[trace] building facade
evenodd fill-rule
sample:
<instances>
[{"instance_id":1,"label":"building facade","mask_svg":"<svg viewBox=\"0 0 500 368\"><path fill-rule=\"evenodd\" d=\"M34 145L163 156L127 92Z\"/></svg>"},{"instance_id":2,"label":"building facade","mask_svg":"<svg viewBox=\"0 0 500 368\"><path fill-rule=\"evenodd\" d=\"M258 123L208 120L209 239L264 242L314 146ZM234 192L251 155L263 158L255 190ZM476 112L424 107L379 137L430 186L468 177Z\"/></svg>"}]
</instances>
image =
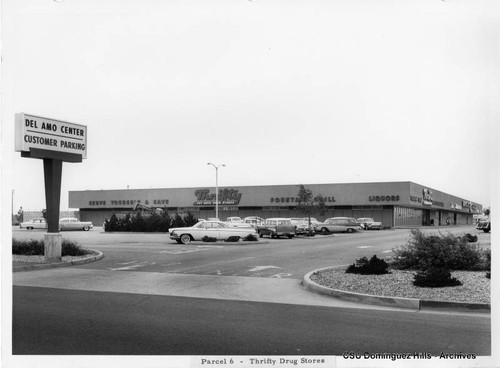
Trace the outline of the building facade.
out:
<instances>
[{"instance_id":1,"label":"building facade","mask_svg":"<svg viewBox=\"0 0 500 368\"><path fill-rule=\"evenodd\" d=\"M461 225L473 223L473 215L482 212L483 205L412 182L378 182L380 183L318 184L304 185L306 189L311 190L314 196L321 196L326 206L324 210L313 215L322 222L325 218L343 216L359 218L370 217L382 222L385 228L400 227L411 227L452 224ZM215 187L200 187L198 188L173 188L69 191L69 208L79 208L81 221L91 221L98 226L115 214L134 213L134 208L138 203L153 207L165 209L172 215L192 213L197 218L215 217ZM219 187L218 210L221 221L231 216L259 216L264 218L277 217L304 217L296 211L299 185L275 185L271 186L253 186Z\"/></svg>"}]
</instances>

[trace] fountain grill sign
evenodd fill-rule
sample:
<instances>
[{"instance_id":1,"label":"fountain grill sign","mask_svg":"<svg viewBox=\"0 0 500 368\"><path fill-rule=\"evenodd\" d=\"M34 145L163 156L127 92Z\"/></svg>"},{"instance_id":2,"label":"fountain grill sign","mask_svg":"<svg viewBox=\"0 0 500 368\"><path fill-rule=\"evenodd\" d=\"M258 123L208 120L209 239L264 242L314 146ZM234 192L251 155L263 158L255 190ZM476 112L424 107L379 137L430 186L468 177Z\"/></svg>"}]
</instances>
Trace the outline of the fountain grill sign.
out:
<instances>
[{"instance_id":1,"label":"fountain grill sign","mask_svg":"<svg viewBox=\"0 0 500 368\"><path fill-rule=\"evenodd\" d=\"M15 150L21 152L29 152L33 149L61 152L72 155L77 155L84 159L87 158L87 126L81 125L68 122L19 113L15 115L16 133Z\"/></svg>"}]
</instances>

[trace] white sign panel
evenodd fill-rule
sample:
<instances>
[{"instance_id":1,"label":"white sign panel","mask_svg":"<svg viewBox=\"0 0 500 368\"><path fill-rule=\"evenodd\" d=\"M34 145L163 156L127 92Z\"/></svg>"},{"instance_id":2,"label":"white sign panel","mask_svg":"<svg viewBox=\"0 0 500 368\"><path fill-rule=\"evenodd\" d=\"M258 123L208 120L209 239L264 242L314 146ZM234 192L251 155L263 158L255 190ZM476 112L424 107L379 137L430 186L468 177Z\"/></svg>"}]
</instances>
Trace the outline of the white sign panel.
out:
<instances>
[{"instance_id":1,"label":"white sign panel","mask_svg":"<svg viewBox=\"0 0 500 368\"><path fill-rule=\"evenodd\" d=\"M82 125L20 113L16 115L16 121L15 150L28 152L33 148L82 155L82 158L87 158L87 127Z\"/></svg>"}]
</instances>

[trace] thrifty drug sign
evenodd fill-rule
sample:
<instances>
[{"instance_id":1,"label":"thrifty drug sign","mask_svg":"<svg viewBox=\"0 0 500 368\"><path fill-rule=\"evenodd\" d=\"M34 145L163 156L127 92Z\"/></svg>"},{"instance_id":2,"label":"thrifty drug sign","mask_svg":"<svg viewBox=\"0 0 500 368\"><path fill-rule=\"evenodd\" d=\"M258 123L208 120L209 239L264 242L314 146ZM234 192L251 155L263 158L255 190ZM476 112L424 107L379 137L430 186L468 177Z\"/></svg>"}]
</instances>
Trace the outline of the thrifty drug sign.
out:
<instances>
[{"instance_id":1,"label":"thrifty drug sign","mask_svg":"<svg viewBox=\"0 0 500 368\"><path fill-rule=\"evenodd\" d=\"M34 148L82 155L82 158L87 158L87 127L82 125L35 116L22 113L16 114L16 133L15 150L29 152L30 148Z\"/></svg>"}]
</instances>

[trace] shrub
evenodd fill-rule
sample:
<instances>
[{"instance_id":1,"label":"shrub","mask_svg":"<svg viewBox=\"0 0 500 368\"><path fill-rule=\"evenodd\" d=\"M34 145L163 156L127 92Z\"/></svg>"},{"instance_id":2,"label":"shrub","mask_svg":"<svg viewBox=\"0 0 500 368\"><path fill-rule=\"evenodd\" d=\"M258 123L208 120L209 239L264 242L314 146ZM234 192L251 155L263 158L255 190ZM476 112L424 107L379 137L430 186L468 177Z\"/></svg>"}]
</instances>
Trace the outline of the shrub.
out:
<instances>
[{"instance_id":1,"label":"shrub","mask_svg":"<svg viewBox=\"0 0 500 368\"><path fill-rule=\"evenodd\" d=\"M393 267L400 269L409 269L424 270L430 267L435 267L454 270L480 270L484 268L484 253L479 246L469 243L466 237L458 237L451 234L444 235L440 233L439 236L435 235L426 235L417 229L412 229L408 243L400 248L393 249Z\"/></svg>"},{"instance_id":2,"label":"shrub","mask_svg":"<svg viewBox=\"0 0 500 368\"><path fill-rule=\"evenodd\" d=\"M351 265L347 268L346 273L365 274L363 275L374 274L385 274L389 273L388 268L388 264L384 260L380 259L375 255L369 260L365 257L358 259L355 263Z\"/></svg>"},{"instance_id":3,"label":"shrub","mask_svg":"<svg viewBox=\"0 0 500 368\"><path fill-rule=\"evenodd\" d=\"M25 241L19 241L13 238L12 243L12 254L19 255L44 255L44 242L35 240ZM92 251L80 247L80 245L76 242L72 241L63 239L61 246L61 256L80 256L92 253Z\"/></svg>"},{"instance_id":4,"label":"shrub","mask_svg":"<svg viewBox=\"0 0 500 368\"><path fill-rule=\"evenodd\" d=\"M255 235L251 234L248 235L242 240L247 241L258 241L258 239Z\"/></svg>"},{"instance_id":5,"label":"shrub","mask_svg":"<svg viewBox=\"0 0 500 368\"><path fill-rule=\"evenodd\" d=\"M468 232L465 236L465 237L469 243L474 243L478 241L478 239L477 235L472 235L469 233Z\"/></svg>"},{"instance_id":6,"label":"shrub","mask_svg":"<svg viewBox=\"0 0 500 368\"><path fill-rule=\"evenodd\" d=\"M215 242L218 240L214 237L204 236L202 239L203 242Z\"/></svg>"},{"instance_id":7,"label":"shrub","mask_svg":"<svg viewBox=\"0 0 500 368\"><path fill-rule=\"evenodd\" d=\"M145 219L140 212L135 215L136 216L131 217L128 213L126 216L123 222L122 227L122 231L124 231L145 232L147 227L147 224Z\"/></svg>"},{"instance_id":8,"label":"shrub","mask_svg":"<svg viewBox=\"0 0 500 368\"><path fill-rule=\"evenodd\" d=\"M240 238L241 237L235 236L231 236L229 237L224 241L229 242L239 242Z\"/></svg>"},{"instance_id":9,"label":"shrub","mask_svg":"<svg viewBox=\"0 0 500 368\"><path fill-rule=\"evenodd\" d=\"M117 227L118 219L116 215L114 214L110 217L109 221L108 219L105 220L104 225L104 231L107 232L116 231Z\"/></svg>"},{"instance_id":10,"label":"shrub","mask_svg":"<svg viewBox=\"0 0 500 368\"><path fill-rule=\"evenodd\" d=\"M42 241L33 240L25 241L21 241L14 239L12 241L12 255L44 255L44 245Z\"/></svg>"},{"instance_id":11,"label":"shrub","mask_svg":"<svg viewBox=\"0 0 500 368\"><path fill-rule=\"evenodd\" d=\"M413 284L420 287L436 287L459 286L463 284L456 278L452 278L449 269L444 268L432 267L427 268L429 269L419 271L416 275L415 273Z\"/></svg>"},{"instance_id":12,"label":"shrub","mask_svg":"<svg viewBox=\"0 0 500 368\"><path fill-rule=\"evenodd\" d=\"M62 243L61 255L64 256L80 256L88 254L93 252L86 249L81 248L79 244L76 242L68 240L63 240Z\"/></svg>"},{"instance_id":13,"label":"shrub","mask_svg":"<svg viewBox=\"0 0 500 368\"><path fill-rule=\"evenodd\" d=\"M491 250L489 249L484 251L485 257L485 267L484 267L488 272L486 273L486 277L489 279L491 279Z\"/></svg>"},{"instance_id":14,"label":"shrub","mask_svg":"<svg viewBox=\"0 0 500 368\"><path fill-rule=\"evenodd\" d=\"M131 231L136 232L168 232L169 228L173 225L176 227L182 227L187 226L181 216L177 215L175 219L172 220L165 209L160 213L154 213L150 215L144 215L140 212L133 216L128 214L121 218L118 218L114 213L110 219L105 221L104 226L104 232L120 231L125 232ZM190 221L198 222L193 216Z\"/></svg>"}]
</instances>

